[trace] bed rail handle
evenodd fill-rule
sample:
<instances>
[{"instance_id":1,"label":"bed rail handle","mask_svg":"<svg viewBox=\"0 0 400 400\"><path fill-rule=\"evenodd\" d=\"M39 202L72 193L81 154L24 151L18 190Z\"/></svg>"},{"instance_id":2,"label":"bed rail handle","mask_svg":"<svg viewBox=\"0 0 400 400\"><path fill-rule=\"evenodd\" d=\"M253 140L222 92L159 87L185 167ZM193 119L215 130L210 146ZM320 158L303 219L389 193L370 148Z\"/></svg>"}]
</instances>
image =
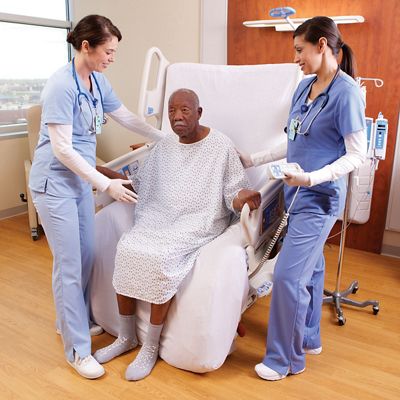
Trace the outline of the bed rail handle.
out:
<instances>
[{"instance_id":1,"label":"bed rail handle","mask_svg":"<svg viewBox=\"0 0 400 400\"><path fill-rule=\"evenodd\" d=\"M140 92L139 96L138 115L143 121L148 117L154 116L157 121L156 127L160 129L162 121L163 104L165 88L166 72L169 62L158 47L152 47L147 51L145 61L142 77ZM153 56L157 57L159 62L158 66L156 83L156 87L150 90L148 87L150 78L151 69L153 61Z\"/></svg>"}]
</instances>

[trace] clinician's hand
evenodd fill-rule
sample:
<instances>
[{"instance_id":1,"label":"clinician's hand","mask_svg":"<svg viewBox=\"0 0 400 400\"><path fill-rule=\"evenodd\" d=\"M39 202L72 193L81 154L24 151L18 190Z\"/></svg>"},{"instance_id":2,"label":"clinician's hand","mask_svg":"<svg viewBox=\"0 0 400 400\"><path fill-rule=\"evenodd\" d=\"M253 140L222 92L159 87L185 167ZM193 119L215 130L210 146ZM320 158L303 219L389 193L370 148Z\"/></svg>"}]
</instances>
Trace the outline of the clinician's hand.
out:
<instances>
[{"instance_id":1,"label":"clinician's hand","mask_svg":"<svg viewBox=\"0 0 400 400\"><path fill-rule=\"evenodd\" d=\"M288 177L284 179L283 178L284 184L285 183L290 186L299 186L308 187L311 185L309 173L305 172L295 173L290 173L288 172L284 174Z\"/></svg>"},{"instance_id":2,"label":"clinician's hand","mask_svg":"<svg viewBox=\"0 0 400 400\"><path fill-rule=\"evenodd\" d=\"M106 190L106 194L107 193L116 200L129 203L137 203L137 198L138 198L137 194L125 187L124 185L128 185L132 183L130 180L118 179L111 179L111 182L109 186Z\"/></svg>"},{"instance_id":3,"label":"clinician's hand","mask_svg":"<svg viewBox=\"0 0 400 400\"><path fill-rule=\"evenodd\" d=\"M242 152L237 149L236 150L237 154L238 154L242 164L245 169L255 166L249 154Z\"/></svg>"},{"instance_id":4,"label":"clinician's hand","mask_svg":"<svg viewBox=\"0 0 400 400\"><path fill-rule=\"evenodd\" d=\"M238 193L238 194L233 201L233 208L237 211L241 211L243 207L246 203L248 203L250 210L254 210L258 208L260 206L261 202L261 194L258 192L253 190L243 189Z\"/></svg>"}]
</instances>

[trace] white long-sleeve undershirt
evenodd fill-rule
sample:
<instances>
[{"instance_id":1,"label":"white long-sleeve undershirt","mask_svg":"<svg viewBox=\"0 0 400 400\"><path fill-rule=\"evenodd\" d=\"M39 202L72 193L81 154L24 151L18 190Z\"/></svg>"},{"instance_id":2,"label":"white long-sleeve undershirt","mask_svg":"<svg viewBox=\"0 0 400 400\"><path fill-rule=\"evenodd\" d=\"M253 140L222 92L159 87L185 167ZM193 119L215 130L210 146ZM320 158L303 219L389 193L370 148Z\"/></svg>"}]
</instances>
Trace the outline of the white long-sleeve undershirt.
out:
<instances>
[{"instance_id":1,"label":"white long-sleeve undershirt","mask_svg":"<svg viewBox=\"0 0 400 400\"><path fill-rule=\"evenodd\" d=\"M366 159L367 145L367 140L365 130L361 130L347 135L344 138L346 152L342 157L318 170L314 171L308 173L310 180L310 186L312 186L328 181L336 180L354 170L362 165ZM283 142L271 150L261 152L252 154L251 156L254 166L258 166L270 162L279 160L285 158L287 153L287 142Z\"/></svg>"},{"instance_id":2,"label":"white long-sleeve undershirt","mask_svg":"<svg viewBox=\"0 0 400 400\"><path fill-rule=\"evenodd\" d=\"M48 124L48 130L52 149L54 154L60 162L76 174L86 181L90 183L100 191L105 191L110 184L110 179L99 172L86 161L72 146L72 125ZM114 120L130 130L140 134L153 141L157 141L163 138L165 134L141 120L137 116L131 112L122 104L121 107L109 114Z\"/></svg>"},{"instance_id":3,"label":"white long-sleeve undershirt","mask_svg":"<svg viewBox=\"0 0 400 400\"><path fill-rule=\"evenodd\" d=\"M107 114L114 120L131 131L138 133L152 141L158 141L164 137L167 134L155 128L142 120L137 116L130 111L122 104L117 110Z\"/></svg>"},{"instance_id":4,"label":"white long-sleeve undershirt","mask_svg":"<svg viewBox=\"0 0 400 400\"><path fill-rule=\"evenodd\" d=\"M280 160L286 157L287 153L287 143L286 141L279 144L270 150L267 150L251 154L250 157L255 167L264 164L275 161Z\"/></svg>"},{"instance_id":5,"label":"white long-sleeve undershirt","mask_svg":"<svg viewBox=\"0 0 400 400\"><path fill-rule=\"evenodd\" d=\"M111 180L99 172L86 161L72 146L72 125L48 124L48 130L52 149L55 156L60 162L73 172L86 181L90 183L100 191L105 191L110 184Z\"/></svg>"}]
</instances>

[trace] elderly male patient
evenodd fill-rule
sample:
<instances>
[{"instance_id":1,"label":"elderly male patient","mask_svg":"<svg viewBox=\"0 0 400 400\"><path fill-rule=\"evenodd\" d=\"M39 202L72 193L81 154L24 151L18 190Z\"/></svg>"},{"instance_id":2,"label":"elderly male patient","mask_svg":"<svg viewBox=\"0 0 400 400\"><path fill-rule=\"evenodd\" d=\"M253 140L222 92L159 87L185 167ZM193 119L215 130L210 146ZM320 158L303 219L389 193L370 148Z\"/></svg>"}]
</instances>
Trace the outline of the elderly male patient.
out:
<instances>
[{"instance_id":1,"label":"elderly male patient","mask_svg":"<svg viewBox=\"0 0 400 400\"><path fill-rule=\"evenodd\" d=\"M120 318L119 337L110 345L97 351L93 356L102 364L138 345L135 323L135 298L151 303L150 323L145 341L135 360L127 367L126 380L139 380L149 375L157 360L161 332L172 299L184 279L193 267L200 248L221 234L230 224L234 211L240 211L246 201L252 210L259 207L261 199L259 193L248 189L248 184L242 165L231 140L218 131L199 124L202 112L197 95L189 89L180 89L173 93L169 100L168 109L171 126L176 135L168 135L154 146L148 157L140 168L134 183L139 199L135 209L135 219L133 227L120 240L117 247L113 284L116 291Z\"/></svg>"}]
</instances>

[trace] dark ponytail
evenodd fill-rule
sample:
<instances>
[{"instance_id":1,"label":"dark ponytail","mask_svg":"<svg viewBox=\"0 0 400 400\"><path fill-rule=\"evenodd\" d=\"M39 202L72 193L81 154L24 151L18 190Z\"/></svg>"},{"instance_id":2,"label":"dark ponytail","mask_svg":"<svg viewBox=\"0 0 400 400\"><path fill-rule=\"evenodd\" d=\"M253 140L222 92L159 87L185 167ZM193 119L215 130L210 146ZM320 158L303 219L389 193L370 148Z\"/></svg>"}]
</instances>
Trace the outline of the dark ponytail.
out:
<instances>
[{"instance_id":1,"label":"dark ponytail","mask_svg":"<svg viewBox=\"0 0 400 400\"><path fill-rule=\"evenodd\" d=\"M343 43L341 49L342 47L342 59L340 64L340 68L350 76L354 78L355 78L356 74L356 64L354 55L352 49L347 44Z\"/></svg>"},{"instance_id":2,"label":"dark ponytail","mask_svg":"<svg viewBox=\"0 0 400 400\"><path fill-rule=\"evenodd\" d=\"M342 50L342 59L339 67L346 73L353 78L355 78L356 72L356 64L353 52L349 46L343 42L340 32L335 23L331 18L323 16L318 16L307 20L296 29L293 35L293 38L299 36L304 35L304 40L313 44L318 44L319 39L324 36L327 40L327 45L331 48L333 55L337 58L339 54L340 50Z\"/></svg>"},{"instance_id":3,"label":"dark ponytail","mask_svg":"<svg viewBox=\"0 0 400 400\"><path fill-rule=\"evenodd\" d=\"M97 15L88 15L79 21L73 30L74 31L69 32L66 39L76 50L80 51L83 40L87 40L91 47L95 47L104 43L112 37L115 36L120 42L122 36L119 30L111 21L111 20L103 16Z\"/></svg>"}]
</instances>

